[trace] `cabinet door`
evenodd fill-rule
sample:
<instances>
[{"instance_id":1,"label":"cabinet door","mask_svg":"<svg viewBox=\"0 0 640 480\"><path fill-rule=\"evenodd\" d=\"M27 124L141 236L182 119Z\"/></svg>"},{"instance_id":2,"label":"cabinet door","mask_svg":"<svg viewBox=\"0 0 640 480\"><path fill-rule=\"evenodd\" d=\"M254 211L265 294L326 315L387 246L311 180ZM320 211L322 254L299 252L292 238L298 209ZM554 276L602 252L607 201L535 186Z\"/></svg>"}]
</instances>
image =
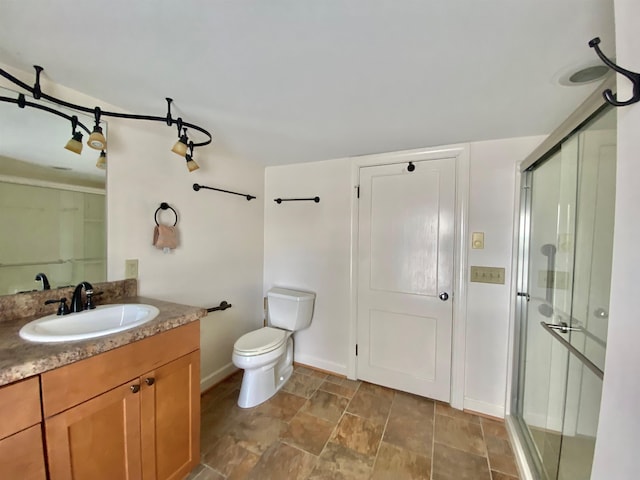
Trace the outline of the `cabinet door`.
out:
<instances>
[{"instance_id":1,"label":"cabinet door","mask_svg":"<svg viewBox=\"0 0 640 480\"><path fill-rule=\"evenodd\" d=\"M182 479L199 463L200 449L200 390L199 386L200 374L200 354L198 350L150 372L141 378L141 417L143 476L144 480L157 480Z\"/></svg>"},{"instance_id":2,"label":"cabinet door","mask_svg":"<svg viewBox=\"0 0 640 480\"><path fill-rule=\"evenodd\" d=\"M2 471L0 477L8 479L35 480L45 480L46 478L42 440L41 424L38 424L23 431L8 437L0 441L0 463Z\"/></svg>"},{"instance_id":3,"label":"cabinet door","mask_svg":"<svg viewBox=\"0 0 640 480\"><path fill-rule=\"evenodd\" d=\"M140 405L139 380L122 385L88 401L45 420L46 441L51 480L83 479L92 480L137 480L141 478L140 413Z\"/></svg>"}]
</instances>

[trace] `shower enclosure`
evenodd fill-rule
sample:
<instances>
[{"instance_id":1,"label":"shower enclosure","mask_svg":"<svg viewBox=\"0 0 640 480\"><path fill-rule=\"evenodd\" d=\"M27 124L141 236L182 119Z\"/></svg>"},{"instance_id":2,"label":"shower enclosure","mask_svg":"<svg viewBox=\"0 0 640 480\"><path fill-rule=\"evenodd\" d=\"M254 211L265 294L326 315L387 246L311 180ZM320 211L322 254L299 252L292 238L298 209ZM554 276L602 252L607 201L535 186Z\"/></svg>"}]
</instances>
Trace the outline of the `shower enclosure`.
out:
<instances>
[{"instance_id":1,"label":"shower enclosure","mask_svg":"<svg viewBox=\"0 0 640 480\"><path fill-rule=\"evenodd\" d=\"M529 465L533 478L556 480L589 480L597 429L607 337L614 212L616 149L616 115L614 109L600 105L547 149L523 165L522 178L515 340L514 376L508 423L521 455Z\"/></svg>"}]
</instances>

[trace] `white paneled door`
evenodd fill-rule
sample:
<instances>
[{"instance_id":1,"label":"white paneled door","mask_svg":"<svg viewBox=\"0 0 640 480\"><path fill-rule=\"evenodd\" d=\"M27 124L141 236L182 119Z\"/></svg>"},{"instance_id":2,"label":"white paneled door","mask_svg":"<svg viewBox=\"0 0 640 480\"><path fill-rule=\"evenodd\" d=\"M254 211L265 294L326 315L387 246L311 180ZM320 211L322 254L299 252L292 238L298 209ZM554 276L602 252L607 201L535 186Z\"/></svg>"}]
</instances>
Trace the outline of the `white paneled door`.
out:
<instances>
[{"instance_id":1,"label":"white paneled door","mask_svg":"<svg viewBox=\"0 0 640 480\"><path fill-rule=\"evenodd\" d=\"M454 246L455 160L450 158L401 164L364 167L360 168L360 191L358 224L357 377L366 381L445 401L450 398L451 349Z\"/></svg>"}]
</instances>

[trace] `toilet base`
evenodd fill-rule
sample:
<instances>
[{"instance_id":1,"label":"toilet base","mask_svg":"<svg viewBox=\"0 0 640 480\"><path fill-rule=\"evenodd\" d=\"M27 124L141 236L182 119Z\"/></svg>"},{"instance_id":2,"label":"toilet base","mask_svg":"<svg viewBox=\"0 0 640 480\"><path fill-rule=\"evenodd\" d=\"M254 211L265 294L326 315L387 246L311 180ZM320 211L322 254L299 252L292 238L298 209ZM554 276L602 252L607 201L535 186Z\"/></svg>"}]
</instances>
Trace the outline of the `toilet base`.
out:
<instances>
[{"instance_id":1,"label":"toilet base","mask_svg":"<svg viewBox=\"0 0 640 480\"><path fill-rule=\"evenodd\" d=\"M293 371L293 346L292 339L288 338L285 353L277 360L260 368L252 369L245 369L243 376L238 402L238 406L242 408L252 408L264 402L276 394L289 379Z\"/></svg>"}]
</instances>

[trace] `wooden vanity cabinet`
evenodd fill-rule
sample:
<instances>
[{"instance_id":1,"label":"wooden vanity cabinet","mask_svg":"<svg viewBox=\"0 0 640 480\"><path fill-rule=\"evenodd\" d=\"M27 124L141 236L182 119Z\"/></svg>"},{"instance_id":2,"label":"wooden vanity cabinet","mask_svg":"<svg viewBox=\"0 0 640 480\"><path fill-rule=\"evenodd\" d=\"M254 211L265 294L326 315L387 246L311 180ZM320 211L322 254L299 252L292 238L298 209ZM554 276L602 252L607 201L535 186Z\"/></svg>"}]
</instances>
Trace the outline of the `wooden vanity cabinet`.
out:
<instances>
[{"instance_id":1,"label":"wooden vanity cabinet","mask_svg":"<svg viewBox=\"0 0 640 480\"><path fill-rule=\"evenodd\" d=\"M39 377L35 377L17 382L0 388L0 477L9 479L38 480L46 480L46 475L42 436Z\"/></svg>"},{"instance_id":2,"label":"wooden vanity cabinet","mask_svg":"<svg viewBox=\"0 0 640 480\"><path fill-rule=\"evenodd\" d=\"M199 462L200 410L199 383L200 358L199 345L199 321L189 324L61 368L42 375L43 402L50 480L83 479L164 480L185 478ZM121 379L133 369L138 375L129 375L127 381ZM103 391L96 395L97 383L103 385ZM102 382L93 381L97 376Z\"/></svg>"}]
</instances>

